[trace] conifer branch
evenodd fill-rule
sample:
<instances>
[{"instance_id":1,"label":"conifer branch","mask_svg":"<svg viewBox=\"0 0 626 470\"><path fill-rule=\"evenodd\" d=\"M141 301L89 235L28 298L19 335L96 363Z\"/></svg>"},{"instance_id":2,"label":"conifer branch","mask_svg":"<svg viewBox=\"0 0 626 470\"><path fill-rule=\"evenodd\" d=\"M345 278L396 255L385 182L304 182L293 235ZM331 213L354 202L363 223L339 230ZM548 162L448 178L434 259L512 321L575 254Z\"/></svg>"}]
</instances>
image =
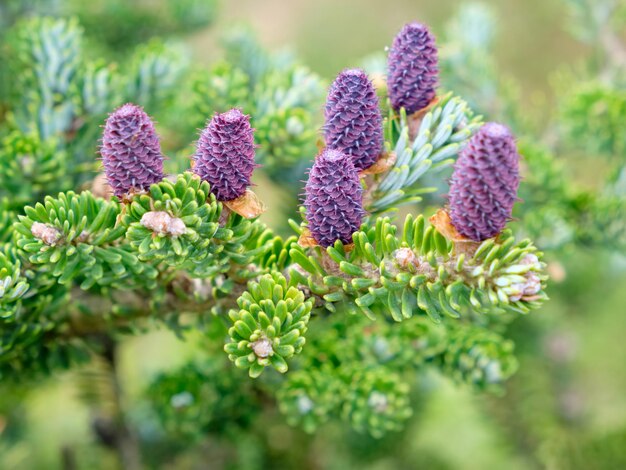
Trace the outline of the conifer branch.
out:
<instances>
[{"instance_id":1,"label":"conifer branch","mask_svg":"<svg viewBox=\"0 0 626 470\"><path fill-rule=\"evenodd\" d=\"M497 123L483 124L463 99L451 93L437 95L438 52L427 26L411 22L399 33L389 53L388 97L361 69L345 69L331 85L324 110L324 143L308 174L302 210L304 224L291 223L298 236L278 237L257 219L266 208L252 187L252 174L260 162L275 181L290 182L303 155L313 157L323 94L321 79L284 55L266 53L247 33L228 39L226 61L192 81L194 118L203 128L193 150L170 164L150 113L172 103L187 71L185 61L171 48L154 42L137 50L124 73L82 56L82 32L76 23L49 19L24 24L16 39L17 67L34 60L36 74L26 74L20 86L31 92L15 95L0 157L1 206L0 229L0 377L67 368L103 353L115 371L113 344L123 334L139 333L154 325L165 325L181 337L188 329L201 329L214 369L185 368L178 372L189 381L210 379L220 394L229 395L245 380L234 370L245 369L265 400L275 395L289 422L311 431L332 418L378 438L399 429L411 414L409 377L428 368L477 389L496 390L516 369L512 343L502 336L498 326L539 307L546 300L543 256L529 240L517 240L506 225L511 219L519 182L517 145L509 128ZM427 224L423 215L409 215L399 228L393 215L398 206L421 199L440 170L454 165L448 202ZM105 126L99 148L103 172L81 192L99 162L90 156L102 121ZM159 415L173 432L184 432L163 404ZM134 465L133 449L119 448L127 466ZM206 416L223 412L219 404L207 404ZM174 379L164 375L153 387L169 387ZM121 419L117 437L133 437ZM183 395L172 400L194 409ZM390 113L385 123L380 100ZM204 391L191 387L200 399Z\"/></svg>"}]
</instances>

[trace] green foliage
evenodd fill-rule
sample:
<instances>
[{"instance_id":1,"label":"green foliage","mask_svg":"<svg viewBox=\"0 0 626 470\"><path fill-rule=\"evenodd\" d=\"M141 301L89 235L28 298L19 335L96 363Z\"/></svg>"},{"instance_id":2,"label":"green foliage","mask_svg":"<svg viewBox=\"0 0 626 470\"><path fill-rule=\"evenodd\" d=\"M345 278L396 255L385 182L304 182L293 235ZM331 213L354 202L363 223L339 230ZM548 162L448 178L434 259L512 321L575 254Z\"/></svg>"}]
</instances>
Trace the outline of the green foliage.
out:
<instances>
[{"instance_id":1,"label":"green foliage","mask_svg":"<svg viewBox=\"0 0 626 470\"><path fill-rule=\"evenodd\" d=\"M350 421L352 425L357 431L370 433L374 438L379 438L388 432L401 430L404 422L413 413L409 404L409 393L410 387L397 376L383 369L373 369L364 372L358 371L351 376L351 383L342 412L344 418Z\"/></svg>"},{"instance_id":2,"label":"green foliage","mask_svg":"<svg viewBox=\"0 0 626 470\"><path fill-rule=\"evenodd\" d=\"M339 242L325 252L319 250L309 255L301 247L293 246L291 256L308 275L297 269L291 271L291 276L314 293L323 297L327 308L335 311L334 303L338 302L352 313L360 312L374 320L378 314L387 314L399 322L418 313L427 315L437 323L444 317L459 318L464 314L489 312L494 313L525 313L539 306L544 298L542 264L537 257L539 253L528 239L517 243L511 233L502 233L497 241L490 239L482 243L471 256L453 251L454 244L430 226L426 227L423 217L407 216L400 238L396 236L396 227L386 218L377 219L375 227L364 227L353 235L354 246L349 249Z\"/></svg>"},{"instance_id":3,"label":"green foliage","mask_svg":"<svg viewBox=\"0 0 626 470\"><path fill-rule=\"evenodd\" d=\"M251 377L258 377L266 367L270 365L281 373L285 373L288 368L286 360L301 352L304 342L313 302L305 299L304 294L295 287L288 286L285 277L276 272L262 276L258 282L249 282L248 289L237 301L239 311L233 310L229 315L233 325L229 332L230 340L224 348L237 367L248 369Z\"/></svg>"},{"instance_id":4,"label":"green foliage","mask_svg":"<svg viewBox=\"0 0 626 470\"><path fill-rule=\"evenodd\" d=\"M604 30L615 20L615 24L619 26L619 16L624 14L624 6L620 4L619 0L565 0L572 20L568 25L571 32L579 39L585 42L593 44L598 40Z\"/></svg>"},{"instance_id":5,"label":"green foliage","mask_svg":"<svg viewBox=\"0 0 626 470\"><path fill-rule=\"evenodd\" d=\"M174 46L165 44L158 40L154 40L143 46L139 46L131 58L129 71L127 77L127 85L124 100L139 103L150 113L156 112L169 104L177 91L187 66L183 50Z\"/></svg>"},{"instance_id":6,"label":"green foliage","mask_svg":"<svg viewBox=\"0 0 626 470\"><path fill-rule=\"evenodd\" d=\"M572 246L601 247L605 249L621 249L625 246L624 228L624 218L620 216L626 208L626 201L618 189L605 191L601 193L573 188L567 184L564 167L555 156L544 147L522 141L520 147L526 166L526 186L521 188L520 196L527 203L519 206L517 211L524 221L523 230L545 249L559 249ZM606 186L619 185L619 179Z\"/></svg>"},{"instance_id":7,"label":"green foliage","mask_svg":"<svg viewBox=\"0 0 626 470\"><path fill-rule=\"evenodd\" d=\"M161 261L173 267L182 266L186 269L207 275L214 274L223 269L217 254L224 249L224 243L233 235L232 231L222 227L218 223L221 213L221 207L210 192L209 184L201 181L198 177L189 172L179 176L175 184L167 180L151 186L149 194L139 194L132 199L122 219L122 224L127 227L126 235L132 248L138 253L138 258L142 261Z\"/></svg>"},{"instance_id":8,"label":"green foliage","mask_svg":"<svg viewBox=\"0 0 626 470\"><path fill-rule=\"evenodd\" d=\"M161 112L173 104L173 97L180 89L187 63L179 48L155 40L137 49L127 64L121 69L100 59L94 59L84 40L84 31L75 20L47 18L33 18L19 22L8 34L7 63L10 74L18 79L6 82L9 110L0 132L3 140L0 150L0 181L5 192L14 191L16 208L41 199L45 194L74 189L87 181L99 165L94 158L104 116L116 106L130 100L146 107L149 112Z\"/></svg>"},{"instance_id":9,"label":"green foliage","mask_svg":"<svg viewBox=\"0 0 626 470\"><path fill-rule=\"evenodd\" d=\"M89 36L95 39L117 53L124 53L127 46L138 44L160 35L184 34L209 25L214 19L218 3L214 0L158 0L154 2L127 2L123 0L97 0L86 2L79 0L66 0L65 10L77 16L88 32Z\"/></svg>"},{"instance_id":10,"label":"green foliage","mask_svg":"<svg viewBox=\"0 0 626 470\"><path fill-rule=\"evenodd\" d=\"M442 356L442 365L443 371L459 382L464 382L479 388L497 388L516 371L518 364L513 354L514 347L512 342L493 332L479 328L454 328L449 336L449 341L446 351Z\"/></svg>"},{"instance_id":11,"label":"green foliage","mask_svg":"<svg viewBox=\"0 0 626 470\"><path fill-rule=\"evenodd\" d=\"M8 198L4 197L0 201L0 242L7 242L11 239L13 232L13 222L15 219L15 215L10 209L10 203Z\"/></svg>"},{"instance_id":12,"label":"green foliage","mask_svg":"<svg viewBox=\"0 0 626 470\"><path fill-rule=\"evenodd\" d=\"M308 433L312 433L325 423L340 420L363 432L379 438L388 432L401 429L397 426L411 415L413 408L409 403L407 394L416 378L423 380L426 371L437 370L458 382L466 384L474 389L501 392L503 382L515 372L516 361L512 354L512 343L487 329L449 319L437 324L425 316L414 316L399 324L383 319L373 323L363 316L341 315L336 314L316 319L316 327L308 333L307 346L294 361L299 368L287 374L277 394L279 408L289 423L300 427Z\"/></svg>"},{"instance_id":13,"label":"green foliage","mask_svg":"<svg viewBox=\"0 0 626 470\"><path fill-rule=\"evenodd\" d=\"M416 184L427 171L433 172L452 165L454 158L481 125L480 118L475 118L465 102L449 93L439 99L435 107L428 111L421 121L413 139L409 138L411 131L406 114L403 110L398 120L391 114L387 122L387 141L396 143L391 145L396 160L391 170L382 176L366 206L370 213L375 216L391 210L399 205L420 200L420 195L436 189L420 187Z\"/></svg>"},{"instance_id":14,"label":"green foliage","mask_svg":"<svg viewBox=\"0 0 626 470\"><path fill-rule=\"evenodd\" d=\"M16 301L27 292L29 286L26 279L21 274L21 267L20 262L15 256L11 249L4 248L0 253L0 317L4 320L14 315L20 304Z\"/></svg>"},{"instance_id":15,"label":"green foliage","mask_svg":"<svg viewBox=\"0 0 626 470\"><path fill-rule=\"evenodd\" d=\"M124 227L114 227L116 219L121 212L118 204L93 197L88 191L78 195L72 192L60 194L58 198L46 197L43 203L38 203L33 207L27 206L15 229L17 234L17 245L23 252L28 261L37 267L37 273L41 276L47 274L55 278L61 284L67 284L76 278L80 279L81 288L87 289L95 284L123 286L129 277L142 274L149 279L156 275L155 270L144 269L137 258L126 249L114 245L124 234Z\"/></svg>"},{"instance_id":16,"label":"green foliage","mask_svg":"<svg viewBox=\"0 0 626 470\"><path fill-rule=\"evenodd\" d=\"M200 119L206 119L214 113L223 113L234 107L240 106L245 110L250 99L249 76L228 62L218 62L208 71L199 71L193 81L192 88L195 96L193 113L195 124L198 128L203 124Z\"/></svg>"},{"instance_id":17,"label":"green foliage","mask_svg":"<svg viewBox=\"0 0 626 470\"><path fill-rule=\"evenodd\" d=\"M378 322L373 325L368 323L363 329L358 329L348 337L346 350L350 352L348 357L356 363L362 363L372 367L383 365L398 371L404 371L418 369L436 361L437 357L445 351L447 342L447 324L437 324L428 318L420 316L416 316L399 324L388 322Z\"/></svg>"},{"instance_id":18,"label":"green foliage","mask_svg":"<svg viewBox=\"0 0 626 470\"><path fill-rule=\"evenodd\" d=\"M25 133L36 133L43 141L57 134L68 132L73 124L76 103L71 99L74 84L79 66L79 58L83 31L74 20L57 20L50 18L34 18L23 23L17 27L12 40L15 45L14 62L14 72L19 79L18 88L14 93L17 103L10 118L15 123L15 127Z\"/></svg>"},{"instance_id":19,"label":"green foliage","mask_svg":"<svg viewBox=\"0 0 626 470\"><path fill-rule=\"evenodd\" d=\"M168 435L187 441L186 446L202 438L208 433L223 433L236 426L247 427L258 409L251 384L224 361L211 358L207 361L189 363L172 372L163 373L154 378L146 392L146 397L157 414L158 420Z\"/></svg>"},{"instance_id":20,"label":"green foliage","mask_svg":"<svg viewBox=\"0 0 626 470\"><path fill-rule=\"evenodd\" d=\"M209 74L200 74L194 82L194 94L192 108L194 125L200 128L213 112L220 112L232 107L239 107L252 116L252 125L256 128L255 137L258 144L256 158L270 175L276 178L285 176L291 167L299 161L311 159L316 153L317 130L321 125L321 112L324 94L324 84L320 78L286 54L271 54L260 47L253 35L245 30L235 29L224 40L226 60L215 65Z\"/></svg>"},{"instance_id":21,"label":"green foliage","mask_svg":"<svg viewBox=\"0 0 626 470\"><path fill-rule=\"evenodd\" d=\"M14 315L0 319L0 378L8 380L45 375L88 361L90 357L90 346L85 342L84 338L62 334L57 328L65 323L72 312L69 307L69 292L66 287L59 285L46 286L35 280L31 281L30 295L26 298L9 303L8 308L19 308L19 318ZM7 306L3 305L3 311Z\"/></svg>"},{"instance_id":22,"label":"green foliage","mask_svg":"<svg viewBox=\"0 0 626 470\"><path fill-rule=\"evenodd\" d=\"M272 57L271 53L263 49L252 32L246 28L239 27L231 30L223 39L223 44L225 49L226 61L237 66L249 77L252 88L272 69ZM278 55L275 59L276 64L285 63L285 59L284 55Z\"/></svg>"},{"instance_id":23,"label":"green foliage","mask_svg":"<svg viewBox=\"0 0 626 470\"><path fill-rule=\"evenodd\" d=\"M560 112L562 121L566 131L568 146L594 155L623 156L626 151L626 138L623 131L623 118L626 113L626 90L614 88L598 82L579 83L569 90L562 99Z\"/></svg>"},{"instance_id":24,"label":"green foliage","mask_svg":"<svg viewBox=\"0 0 626 470\"><path fill-rule=\"evenodd\" d=\"M454 90L462 95L474 110L491 118L497 117L513 127L526 123L528 119L520 112L518 105L521 94L516 83L498 70L493 51L498 30L495 14L485 3L474 2L461 5L455 15L448 21L444 39L441 43L441 58L440 65L443 85L448 89Z\"/></svg>"},{"instance_id":25,"label":"green foliage","mask_svg":"<svg viewBox=\"0 0 626 470\"><path fill-rule=\"evenodd\" d=\"M300 426L308 433L312 433L321 425L328 421L337 411L341 403L341 382L323 371L314 369L310 371L306 370L295 371L289 374L277 393L278 406L290 425L295 426Z\"/></svg>"},{"instance_id":26,"label":"green foliage","mask_svg":"<svg viewBox=\"0 0 626 470\"><path fill-rule=\"evenodd\" d=\"M605 468L620 468L626 465L626 454L624 454L623 443L626 436L626 432L623 428L612 432L606 433L598 437L576 436L566 441L562 447L560 456L562 465L575 470L589 468L600 464Z\"/></svg>"},{"instance_id":27,"label":"green foliage","mask_svg":"<svg viewBox=\"0 0 626 470\"><path fill-rule=\"evenodd\" d=\"M17 131L13 131L3 139L0 149L0 195L10 198L10 208L19 209L34 199L40 199L49 191L57 192L66 188L70 184L68 180L67 155L64 151L58 149L57 144L51 139L44 141L40 140L35 133L29 134L24 134Z\"/></svg>"},{"instance_id":28,"label":"green foliage","mask_svg":"<svg viewBox=\"0 0 626 470\"><path fill-rule=\"evenodd\" d=\"M258 153L258 158L270 168L280 168L306 156L314 155L319 115L317 109L321 109L321 103L324 93L322 80L305 67L295 64L278 68L262 76L253 92L255 116L254 123L258 140L265 143Z\"/></svg>"}]
</instances>

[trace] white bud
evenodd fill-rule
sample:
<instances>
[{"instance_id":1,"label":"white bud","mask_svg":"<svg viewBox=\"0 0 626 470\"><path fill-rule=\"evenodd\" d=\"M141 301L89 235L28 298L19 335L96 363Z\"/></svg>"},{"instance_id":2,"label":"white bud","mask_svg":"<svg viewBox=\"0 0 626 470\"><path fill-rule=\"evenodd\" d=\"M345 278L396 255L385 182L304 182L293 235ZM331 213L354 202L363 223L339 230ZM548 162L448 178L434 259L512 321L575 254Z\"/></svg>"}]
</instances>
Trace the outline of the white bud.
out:
<instances>
[{"instance_id":1,"label":"white bud","mask_svg":"<svg viewBox=\"0 0 626 470\"><path fill-rule=\"evenodd\" d=\"M53 246L60 240L61 236L61 232L56 228L52 226L38 222L34 222L31 228L31 232L34 237L40 240L47 245Z\"/></svg>"},{"instance_id":2,"label":"white bud","mask_svg":"<svg viewBox=\"0 0 626 470\"><path fill-rule=\"evenodd\" d=\"M180 393L176 394L171 397L170 402L173 407L177 409L184 408L194 403L194 397L189 391L185 391Z\"/></svg>"},{"instance_id":3,"label":"white bud","mask_svg":"<svg viewBox=\"0 0 626 470\"><path fill-rule=\"evenodd\" d=\"M531 271L527 276L527 280L523 291L524 295L534 295L538 293L541 289L541 280L537 274Z\"/></svg>"},{"instance_id":4,"label":"white bud","mask_svg":"<svg viewBox=\"0 0 626 470\"><path fill-rule=\"evenodd\" d=\"M538 258L535 254L529 253L530 254L526 254L522 260L520 260L520 264L534 265L539 263L539 259Z\"/></svg>"},{"instance_id":5,"label":"white bud","mask_svg":"<svg viewBox=\"0 0 626 470\"><path fill-rule=\"evenodd\" d=\"M370 394L368 401L368 405L378 413L382 413L386 411L388 406L388 400L385 394L375 391Z\"/></svg>"},{"instance_id":6,"label":"white bud","mask_svg":"<svg viewBox=\"0 0 626 470\"><path fill-rule=\"evenodd\" d=\"M540 292L541 288L541 278L534 272L530 271L526 274L524 283L515 283L510 285L508 290L509 296L509 300L514 302L522 299L526 296L532 296Z\"/></svg>"},{"instance_id":7,"label":"white bud","mask_svg":"<svg viewBox=\"0 0 626 470\"><path fill-rule=\"evenodd\" d=\"M502 373L500 361L492 360L484 367L485 380L489 383L500 383L502 380Z\"/></svg>"},{"instance_id":8,"label":"white bud","mask_svg":"<svg viewBox=\"0 0 626 470\"><path fill-rule=\"evenodd\" d=\"M415 254L410 248L401 248L395 251L394 256L399 266L406 270L410 266L416 267L419 263Z\"/></svg>"},{"instance_id":9,"label":"white bud","mask_svg":"<svg viewBox=\"0 0 626 470\"><path fill-rule=\"evenodd\" d=\"M251 347L257 357L262 358L266 358L273 354L273 350L271 341L267 338L264 337L252 343L251 342Z\"/></svg>"},{"instance_id":10,"label":"white bud","mask_svg":"<svg viewBox=\"0 0 626 470\"><path fill-rule=\"evenodd\" d=\"M186 226L183 221L179 218L172 218L169 230L169 234L175 237L177 237L185 234L186 230Z\"/></svg>"},{"instance_id":11,"label":"white bud","mask_svg":"<svg viewBox=\"0 0 626 470\"><path fill-rule=\"evenodd\" d=\"M145 213L142 217L140 222L143 226L160 235L164 235L176 237L184 235L186 231L186 227L183 221L179 218L173 217L164 211L151 211Z\"/></svg>"},{"instance_id":12,"label":"white bud","mask_svg":"<svg viewBox=\"0 0 626 470\"><path fill-rule=\"evenodd\" d=\"M303 415L306 414L312 411L314 407L314 404L312 400L306 395L300 395L297 400L297 406L298 410L302 416Z\"/></svg>"}]
</instances>

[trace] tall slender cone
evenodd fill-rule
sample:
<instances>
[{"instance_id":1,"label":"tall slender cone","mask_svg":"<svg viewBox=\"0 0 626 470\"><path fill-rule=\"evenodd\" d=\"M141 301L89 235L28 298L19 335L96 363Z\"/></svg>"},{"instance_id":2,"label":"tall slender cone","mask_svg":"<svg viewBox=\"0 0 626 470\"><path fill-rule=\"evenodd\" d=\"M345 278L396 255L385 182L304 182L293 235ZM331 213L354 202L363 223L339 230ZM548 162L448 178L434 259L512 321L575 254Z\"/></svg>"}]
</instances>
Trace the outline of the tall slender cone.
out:
<instances>
[{"instance_id":1,"label":"tall slender cone","mask_svg":"<svg viewBox=\"0 0 626 470\"><path fill-rule=\"evenodd\" d=\"M130 103L122 106L113 112L106 120L100 151L107 180L115 195L120 197L135 190L147 190L151 184L160 182L163 178L163 157L158 136L153 123L147 114L138 106Z\"/></svg>"},{"instance_id":2,"label":"tall slender cone","mask_svg":"<svg viewBox=\"0 0 626 470\"><path fill-rule=\"evenodd\" d=\"M201 134L197 144L194 160L193 172L209 183L211 187L211 191L219 201L231 201L242 196L251 184L251 177L256 165L254 161L255 152L254 137L254 129L251 128L248 115L244 115L239 109L231 109L225 113L215 114Z\"/></svg>"},{"instance_id":3,"label":"tall slender cone","mask_svg":"<svg viewBox=\"0 0 626 470\"><path fill-rule=\"evenodd\" d=\"M434 37L426 26L416 22L405 25L395 38L389 52L388 59L388 94L393 108L397 110L403 107L406 109L407 114L412 114L428 106L435 97L438 83L438 54Z\"/></svg>"},{"instance_id":4,"label":"tall slender cone","mask_svg":"<svg viewBox=\"0 0 626 470\"><path fill-rule=\"evenodd\" d=\"M452 223L459 233L475 241L481 241L494 236L501 232L511 217L513 206L516 200L519 183L519 156L513 135L506 126L496 123L487 123L473 136L466 148L462 150L456 163L450 183L449 200L449 212Z\"/></svg>"},{"instance_id":5,"label":"tall slender cone","mask_svg":"<svg viewBox=\"0 0 626 470\"><path fill-rule=\"evenodd\" d=\"M309 229L313 237L318 244L324 247L330 246L338 240L344 243L351 243L353 233L357 231L360 227L364 213L362 205L362 190L358 173L349 156L333 149L326 149L317 158L309 174L309 178L305 190L306 194L305 205Z\"/></svg>"},{"instance_id":6,"label":"tall slender cone","mask_svg":"<svg viewBox=\"0 0 626 470\"><path fill-rule=\"evenodd\" d=\"M339 150L351 157L356 169L364 170L375 164L382 151L383 143L382 117L379 105L379 101L372 83L364 72L359 69L347 69L340 73L330 87L325 108L325 120L324 133L326 144L329 148Z\"/></svg>"}]
</instances>

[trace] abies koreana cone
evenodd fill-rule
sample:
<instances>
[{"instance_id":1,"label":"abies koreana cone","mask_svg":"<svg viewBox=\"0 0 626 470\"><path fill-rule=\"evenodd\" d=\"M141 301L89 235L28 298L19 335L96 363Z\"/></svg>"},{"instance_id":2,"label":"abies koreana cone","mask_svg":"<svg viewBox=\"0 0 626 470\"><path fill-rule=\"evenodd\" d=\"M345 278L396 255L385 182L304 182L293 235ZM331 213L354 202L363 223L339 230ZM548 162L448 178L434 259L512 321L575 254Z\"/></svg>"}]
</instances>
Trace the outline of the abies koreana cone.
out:
<instances>
[{"instance_id":1,"label":"abies koreana cone","mask_svg":"<svg viewBox=\"0 0 626 470\"><path fill-rule=\"evenodd\" d=\"M406 109L407 114L412 114L428 106L435 97L438 83L438 54L434 37L425 25L415 22L405 25L395 38L389 52L388 59L388 77L387 81L388 93L392 107L397 110L403 107Z\"/></svg>"},{"instance_id":2,"label":"abies koreana cone","mask_svg":"<svg viewBox=\"0 0 626 470\"><path fill-rule=\"evenodd\" d=\"M332 246L338 239L343 243L351 243L353 233L359 230L364 213L362 205L362 189L358 174L349 156L337 150L325 149L316 159L310 171L305 190L306 198L304 202L309 229L313 238L320 246L325 247Z\"/></svg>"},{"instance_id":3,"label":"abies koreana cone","mask_svg":"<svg viewBox=\"0 0 626 470\"><path fill-rule=\"evenodd\" d=\"M115 195L119 197L134 191L140 191L147 190L151 184L160 182L163 178L163 157L158 136L151 120L141 107L129 103L122 106L112 113L106 121L100 151L107 180Z\"/></svg>"},{"instance_id":4,"label":"abies koreana cone","mask_svg":"<svg viewBox=\"0 0 626 470\"><path fill-rule=\"evenodd\" d=\"M325 107L325 119L324 134L327 147L338 150L350 156L356 168L360 170L367 169L375 163L382 151L383 143L382 117L376 92L371 82L365 73L359 69L348 69L340 73L330 87Z\"/></svg>"},{"instance_id":5,"label":"abies koreana cone","mask_svg":"<svg viewBox=\"0 0 626 470\"><path fill-rule=\"evenodd\" d=\"M194 160L193 172L210 184L211 191L219 201L231 201L242 196L251 184L251 176L256 165L254 161L255 154L254 135L249 120L249 116L245 115L238 109L232 109L222 114L215 114L201 134L197 144Z\"/></svg>"},{"instance_id":6,"label":"abies koreana cone","mask_svg":"<svg viewBox=\"0 0 626 470\"><path fill-rule=\"evenodd\" d=\"M449 213L452 223L458 232L471 240L480 241L493 237L502 231L507 222L511 217L513 206L516 200L519 183L519 156L513 135L506 126L495 123L486 123L471 139L466 148L462 150L455 164L450 183L449 200Z\"/></svg>"}]
</instances>

